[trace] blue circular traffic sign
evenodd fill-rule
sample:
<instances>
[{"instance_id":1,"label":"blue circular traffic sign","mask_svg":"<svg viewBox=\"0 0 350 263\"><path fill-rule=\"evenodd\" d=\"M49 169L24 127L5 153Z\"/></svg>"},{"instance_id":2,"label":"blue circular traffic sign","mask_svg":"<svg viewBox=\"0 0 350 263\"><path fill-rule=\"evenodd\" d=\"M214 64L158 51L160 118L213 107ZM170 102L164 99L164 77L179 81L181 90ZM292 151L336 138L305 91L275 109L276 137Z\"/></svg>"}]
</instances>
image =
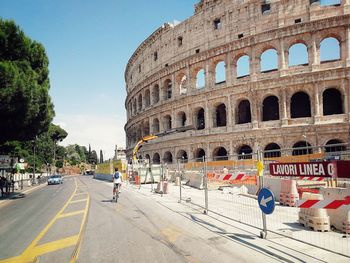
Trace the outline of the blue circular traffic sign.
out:
<instances>
[{"instance_id":1,"label":"blue circular traffic sign","mask_svg":"<svg viewBox=\"0 0 350 263\"><path fill-rule=\"evenodd\" d=\"M258 202L259 206L263 213L268 214L272 214L274 210L275 206L275 200L273 192L266 188L262 188L259 192L258 197Z\"/></svg>"}]
</instances>

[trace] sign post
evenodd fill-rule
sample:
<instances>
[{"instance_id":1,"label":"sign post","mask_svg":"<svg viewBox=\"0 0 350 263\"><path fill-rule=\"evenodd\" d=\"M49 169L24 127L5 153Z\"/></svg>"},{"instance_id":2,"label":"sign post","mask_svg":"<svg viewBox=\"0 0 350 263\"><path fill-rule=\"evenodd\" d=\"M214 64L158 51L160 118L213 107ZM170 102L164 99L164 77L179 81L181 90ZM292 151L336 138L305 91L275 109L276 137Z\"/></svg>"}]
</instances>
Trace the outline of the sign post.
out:
<instances>
[{"instance_id":1,"label":"sign post","mask_svg":"<svg viewBox=\"0 0 350 263\"><path fill-rule=\"evenodd\" d=\"M272 214L274 210L275 206L275 200L274 195L270 190L266 188L262 188L259 192L258 197L258 202L259 206L262 211L263 223L263 231L261 231L260 236L265 239L267 235L267 229L266 218L266 214Z\"/></svg>"}]
</instances>

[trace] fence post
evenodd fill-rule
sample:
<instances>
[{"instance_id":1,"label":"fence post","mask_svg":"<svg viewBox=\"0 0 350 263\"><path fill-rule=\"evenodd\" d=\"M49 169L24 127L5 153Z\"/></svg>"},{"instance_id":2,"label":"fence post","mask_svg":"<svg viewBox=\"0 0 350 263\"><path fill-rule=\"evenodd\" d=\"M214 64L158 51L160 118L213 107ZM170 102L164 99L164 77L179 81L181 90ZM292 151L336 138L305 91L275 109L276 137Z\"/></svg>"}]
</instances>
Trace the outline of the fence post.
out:
<instances>
[{"instance_id":1,"label":"fence post","mask_svg":"<svg viewBox=\"0 0 350 263\"><path fill-rule=\"evenodd\" d=\"M177 159L177 178L180 178L178 179L179 181L179 201L177 202L181 203L182 197L182 175L180 171L180 168L179 159Z\"/></svg>"},{"instance_id":2,"label":"fence post","mask_svg":"<svg viewBox=\"0 0 350 263\"><path fill-rule=\"evenodd\" d=\"M204 214L208 214L208 184L207 167L207 161L205 156L203 156L204 167L203 171L204 175L203 176L204 182L205 198L205 209Z\"/></svg>"},{"instance_id":3,"label":"fence post","mask_svg":"<svg viewBox=\"0 0 350 263\"><path fill-rule=\"evenodd\" d=\"M260 233L260 237L264 239L266 239L267 233L267 227L266 218L266 214L261 211L262 215L263 228L261 232ZM258 173L259 181L259 192L264 186L264 176L259 176L259 174ZM261 162L259 161L263 162L262 152L261 152L259 148L257 152L258 161Z\"/></svg>"}]
</instances>

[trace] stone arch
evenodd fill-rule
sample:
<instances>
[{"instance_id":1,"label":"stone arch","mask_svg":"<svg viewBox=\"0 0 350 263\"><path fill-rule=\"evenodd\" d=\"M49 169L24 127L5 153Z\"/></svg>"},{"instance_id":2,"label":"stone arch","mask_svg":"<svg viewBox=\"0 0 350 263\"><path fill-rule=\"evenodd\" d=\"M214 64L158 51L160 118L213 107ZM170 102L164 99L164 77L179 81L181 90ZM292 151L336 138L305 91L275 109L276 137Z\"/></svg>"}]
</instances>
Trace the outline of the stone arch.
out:
<instances>
[{"instance_id":1,"label":"stone arch","mask_svg":"<svg viewBox=\"0 0 350 263\"><path fill-rule=\"evenodd\" d=\"M150 161L150 159L151 159L149 154L146 154L145 157L145 159Z\"/></svg>"},{"instance_id":2,"label":"stone arch","mask_svg":"<svg viewBox=\"0 0 350 263\"><path fill-rule=\"evenodd\" d=\"M137 106L136 97L133 101L133 113L134 115L137 114Z\"/></svg>"},{"instance_id":3,"label":"stone arch","mask_svg":"<svg viewBox=\"0 0 350 263\"><path fill-rule=\"evenodd\" d=\"M205 78L205 70L203 69L199 69L196 74L195 81L196 79L196 87L197 89L201 89L205 88L206 83Z\"/></svg>"},{"instance_id":4,"label":"stone arch","mask_svg":"<svg viewBox=\"0 0 350 263\"><path fill-rule=\"evenodd\" d=\"M205 129L205 111L201 106L194 111L194 123L197 130L201 130Z\"/></svg>"},{"instance_id":5,"label":"stone arch","mask_svg":"<svg viewBox=\"0 0 350 263\"><path fill-rule=\"evenodd\" d=\"M278 70L278 53L276 49L274 48L269 48L262 52L260 58L260 70L262 73L267 72Z\"/></svg>"},{"instance_id":6,"label":"stone arch","mask_svg":"<svg viewBox=\"0 0 350 263\"><path fill-rule=\"evenodd\" d=\"M173 84L171 80L170 79L166 79L164 82L163 87L163 99L166 100L171 99L172 97L172 88Z\"/></svg>"},{"instance_id":7,"label":"stone arch","mask_svg":"<svg viewBox=\"0 0 350 263\"><path fill-rule=\"evenodd\" d=\"M327 115L342 114L344 113L343 108L342 94L338 89L334 88L327 88L323 93L323 97L322 95L323 101L323 115Z\"/></svg>"},{"instance_id":8,"label":"stone arch","mask_svg":"<svg viewBox=\"0 0 350 263\"><path fill-rule=\"evenodd\" d=\"M163 127L164 131L168 131L172 129L172 119L170 115L165 115L163 118Z\"/></svg>"},{"instance_id":9,"label":"stone arch","mask_svg":"<svg viewBox=\"0 0 350 263\"><path fill-rule=\"evenodd\" d=\"M279 157L281 156L281 152L280 149L281 149L279 145L275 143L269 143L269 144L265 146L264 151L264 157L267 158Z\"/></svg>"},{"instance_id":10,"label":"stone arch","mask_svg":"<svg viewBox=\"0 0 350 263\"><path fill-rule=\"evenodd\" d=\"M194 153L195 161L198 162L202 162L204 157L206 156L205 150L201 148L197 148L199 149L196 149Z\"/></svg>"},{"instance_id":11,"label":"stone arch","mask_svg":"<svg viewBox=\"0 0 350 263\"><path fill-rule=\"evenodd\" d=\"M226 105L223 103L219 103L215 108L213 119L214 128L215 127L225 127L227 123L227 118Z\"/></svg>"},{"instance_id":12,"label":"stone arch","mask_svg":"<svg viewBox=\"0 0 350 263\"><path fill-rule=\"evenodd\" d=\"M325 151L328 152L341 152L346 151L346 148L348 148L344 145L342 145L344 142L338 139L332 139L328 141L325 146Z\"/></svg>"},{"instance_id":13,"label":"stone arch","mask_svg":"<svg viewBox=\"0 0 350 263\"><path fill-rule=\"evenodd\" d=\"M224 160L228 160L228 155L227 150L223 147L218 147L214 149L213 154L213 160L215 161Z\"/></svg>"},{"instance_id":14,"label":"stone arch","mask_svg":"<svg viewBox=\"0 0 350 263\"><path fill-rule=\"evenodd\" d=\"M292 154L293 156L302 155L312 154L313 150L312 152L311 144L305 141L299 141L293 145L293 150Z\"/></svg>"},{"instance_id":15,"label":"stone arch","mask_svg":"<svg viewBox=\"0 0 350 263\"><path fill-rule=\"evenodd\" d=\"M289 66L308 65L309 63L308 58L309 58L307 45L304 43L298 42L290 46L288 53L288 58Z\"/></svg>"},{"instance_id":16,"label":"stone arch","mask_svg":"<svg viewBox=\"0 0 350 263\"><path fill-rule=\"evenodd\" d=\"M244 99L240 101L237 107L236 114L236 124L241 124L250 123L251 121L251 108L249 100L245 99Z\"/></svg>"},{"instance_id":17,"label":"stone arch","mask_svg":"<svg viewBox=\"0 0 350 263\"><path fill-rule=\"evenodd\" d=\"M173 162L173 157L171 152L170 151L166 151L163 156L163 162L165 163L172 164Z\"/></svg>"},{"instance_id":18,"label":"stone arch","mask_svg":"<svg viewBox=\"0 0 350 263\"><path fill-rule=\"evenodd\" d=\"M146 89L145 94L145 107L149 107L150 105L150 90L148 89Z\"/></svg>"},{"instance_id":19,"label":"stone arch","mask_svg":"<svg viewBox=\"0 0 350 263\"><path fill-rule=\"evenodd\" d=\"M186 151L184 150L179 150L177 153L176 157L179 162L183 163L187 163L188 161L188 156Z\"/></svg>"},{"instance_id":20,"label":"stone arch","mask_svg":"<svg viewBox=\"0 0 350 263\"><path fill-rule=\"evenodd\" d=\"M153 121L152 125L152 129L153 133L159 133L160 131L159 119L158 118L154 118Z\"/></svg>"},{"instance_id":21,"label":"stone arch","mask_svg":"<svg viewBox=\"0 0 350 263\"><path fill-rule=\"evenodd\" d=\"M250 58L247 54L243 54L239 57L238 58L236 64L236 70L237 78L242 78L250 75Z\"/></svg>"},{"instance_id":22,"label":"stone arch","mask_svg":"<svg viewBox=\"0 0 350 263\"><path fill-rule=\"evenodd\" d=\"M185 112L183 111L181 111L177 113L177 127L185 127L186 125L187 117Z\"/></svg>"},{"instance_id":23,"label":"stone arch","mask_svg":"<svg viewBox=\"0 0 350 263\"><path fill-rule=\"evenodd\" d=\"M143 130L143 136L146 136L150 134L150 129L149 120L147 119L146 121L145 119L142 126Z\"/></svg>"},{"instance_id":24,"label":"stone arch","mask_svg":"<svg viewBox=\"0 0 350 263\"><path fill-rule=\"evenodd\" d=\"M320 45L320 62L328 62L338 60L341 58L341 48L340 41L337 37L329 36L331 37L326 37L321 40Z\"/></svg>"},{"instance_id":25,"label":"stone arch","mask_svg":"<svg viewBox=\"0 0 350 263\"><path fill-rule=\"evenodd\" d=\"M177 82L179 89L179 93L180 95L184 95L187 94L188 84L187 78L186 74L182 73L180 73L177 78Z\"/></svg>"},{"instance_id":26,"label":"stone arch","mask_svg":"<svg viewBox=\"0 0 350 263\"><path fill-rule=\"evenodd\" d=\"M160 164L160 157L159 153L155 153L153 154L152 163L155 164Z\"/></svg>"},{"instance_id":27,"label":"stone arch","mask_svg":"<svg viewBox=\"0 0 350 263\"><path fill-rule=\"evenodd\" d=\"M217 61L215 68L215 84L220 84L226 82L226 66L225 61L220 60L222 61Z\"/></svg>"},{"instance_id":28,"label":"stone arch","mask_svg":"<svg viewBox=\"0 0 350 263\"><path fill-rule=\"evenodd\" d=\"M238 159L252 159L252 155L253 151L251 147L248 145L243 145L239 147L237 152L238 154Z\"/></svg>"},{"instance_id":29,"label":"stone arch","mask_svg":"<svg viewBox=\"0 0 350 263\"><path fill-rule=\"evenodd\" d=\"M262 120L264 121L279 120L279 101L278 97L274 96L269 96L265 98L263 102L263 109L262 107L263 116Z\"/></svg>"},{"instance_id":30,"label":"stone arch","mask_svg":"<svg viewBox=\"0 0 350 263\"><path fill-rule=\"evenodd\" d=\"M302 91L301 91L293 94L293 95L290 102L291 106L290 105L291 113L291 118L296 118L311 117L311 107L310 98L308 94Z\"/></svg>"},{"instance_id":31,"label":"stone arch","mask_svg":"<svg viewBox=\"0 0 350 263\"><path fill-rule=\"evenodd\" d=\"M152 103L154 104L158 103L160 98L160 93L159 86L160 85L156 84L153 86L152 93Z\"/></svg>"}]
</instances>

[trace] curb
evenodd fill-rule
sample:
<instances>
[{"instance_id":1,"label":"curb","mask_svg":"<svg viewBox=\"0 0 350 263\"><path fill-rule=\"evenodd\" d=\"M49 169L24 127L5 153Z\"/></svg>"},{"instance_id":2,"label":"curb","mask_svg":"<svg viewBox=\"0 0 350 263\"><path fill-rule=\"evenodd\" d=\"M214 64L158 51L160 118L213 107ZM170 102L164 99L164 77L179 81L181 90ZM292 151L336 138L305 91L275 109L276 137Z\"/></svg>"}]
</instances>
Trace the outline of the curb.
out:
<instances>
[{"instance_id":1,"label":"curb","mask_svg":"<svg viewBox=\"0 0 350 263\"><path fill-rule=\"evenodd\" d=\"M40 188L44 187L45 185L46 187L46 184L43 184L36 186L28 189L22 192L17 193L12 196L11 197L10 199L2 200L0 202L0 207L1 207L9 203L15 199L12 198L15 198L23 194L27 194L39 189Z\"/></svg>"}]
</instances>

